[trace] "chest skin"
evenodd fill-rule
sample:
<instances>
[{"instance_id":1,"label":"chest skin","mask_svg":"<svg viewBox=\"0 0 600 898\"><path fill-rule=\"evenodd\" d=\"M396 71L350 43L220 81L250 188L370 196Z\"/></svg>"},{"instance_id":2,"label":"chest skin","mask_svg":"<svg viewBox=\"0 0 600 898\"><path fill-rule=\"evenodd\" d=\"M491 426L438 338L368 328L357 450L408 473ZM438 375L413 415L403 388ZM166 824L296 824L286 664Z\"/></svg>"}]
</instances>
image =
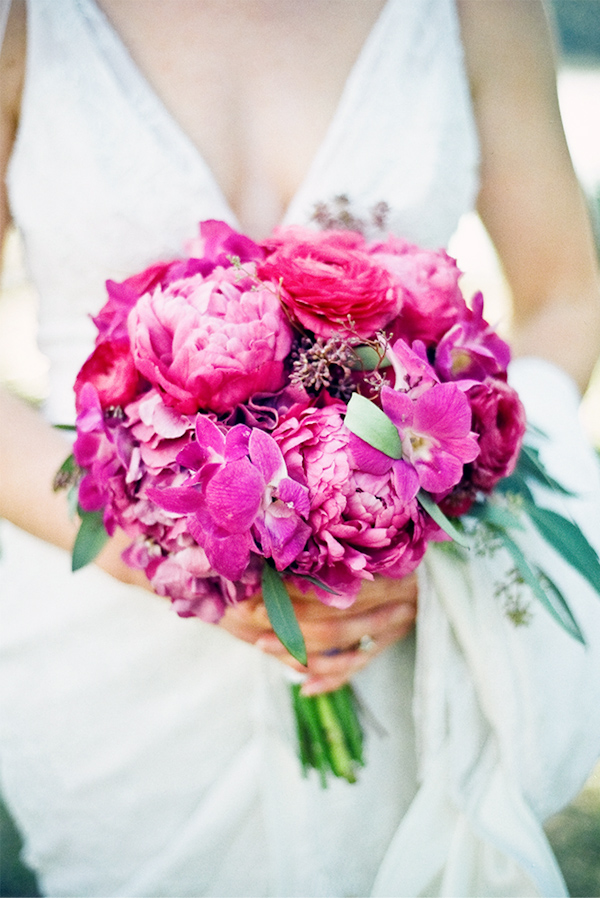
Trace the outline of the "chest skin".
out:
<instances>
[{"instance_id":1,"label":"chest skin","mask_svg":"<svg viewBox=\"0 0 600 898\"><path fill-rule=\"evenodd\" d=\"M243 229L255 238L265 236L282 217L319 148L335 112L350 71L386 0L201 0L97 0L144 77L203 156Z\"/></svg>"}]
</instances>

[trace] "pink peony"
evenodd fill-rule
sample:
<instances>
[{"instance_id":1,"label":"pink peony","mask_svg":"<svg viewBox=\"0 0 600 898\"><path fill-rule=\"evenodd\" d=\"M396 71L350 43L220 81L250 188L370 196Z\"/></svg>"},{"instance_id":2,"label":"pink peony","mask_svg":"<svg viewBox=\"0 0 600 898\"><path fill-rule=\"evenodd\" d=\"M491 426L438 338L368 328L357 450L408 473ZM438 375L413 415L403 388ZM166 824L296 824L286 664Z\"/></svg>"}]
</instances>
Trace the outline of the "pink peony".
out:
<instances>
[{"instance_id":1,"label":"pink peony","mask_svg":"<svg viewBox=\"0 0 600 898\"><path fill-rule=\"evenodd\" d=\"M316 335L326 338L339 333L369 339L397 315L400 307L399 294L387 270L376 263L369 253L363 237L359 234L347 231L329 231L321 233L299 228L289 228L279 232L274 251L258 269L259 277L282 284L281 302L286 306L291 318Z\"/></svg>"},{"instance_id":2,"label":"pink peony","mask_svg":"<svg viewBox=\"0 0 600 898\"><path fill-rule=\"evenodd\" d=\"M337 592L333 595L317 587L316 591L323 602L343 609L356 598L362 579L372 579L375 573L400 578L414 569L424 554L427 538L440 538L438 528L422 514L414 497L407 501L398 489L398 481L392 468L378 475L363 471L357 463L350 445L350 434L343 424L344 403L335 403L322 408L298 406L291 411L272 434L280 446L289 471L296 479L305 478L310 496L309 522L312 534L305 548L291 568L298 575L310 575Z\"/></svg>"},{"instance_id":3,"label":"pink peony","mask_svg":"<svg viewBox=\"0 0 600 898\"><path fill-rule=\"evenodd\" d=\"M173 262L162 262L151 266L143 271L121 282L109 280L105 283L108 296L108 300L98 314L93 320L98 330L97 344L106 340L121 341L128 341L127 320L129 313L139 298L147 292L151 292L158 286L167 284L169 280L169 273L173 267Z\"/></svg>"},{"instance_id":4,"label":"pink peony","mask_svg":"<svg viewBox=\"0 0 600 898\"><path fill-rule=\"evenodd\" d=\"M394 327L394 337L402 337L410 343L415 340L420 340L429 345L437 342L446 331L467 314L467 307L458 284L461 273L454 260L443 250L434 251L422 249L391 235L385 243L375 244L369 249L375 261L388 270L402 287L402 306L400 315Z\"/></svg>"},{"instance_id":5,"label":"pink peony","mask_svg":"<svg viewBox=\"0 0 600 898\"><path fill-rule=\"evenodd\" d=\"M198 237L189 243L187 257L157 263L121 282L107 280L106 285L108 300L93 321L98 330L97 343L107 340L123 341L128 338L127 317L136 302L147 293L152 293L157 288L164 289L175 281L190 277L197 274L207 277L217 266L228 267L232 264L232 257L237 257L242 263L260 260L265 256L264 250L247 237L235 231L223 221L208 220L200 223Z\"/></svg>"},{"instance_id":6,"label":"pink peony","mask_svg":"<svg viewBox=\"0 0 600 898\"><path fill-rule=\"evenodd\" d=\"M284 361L292 346L291 329L272 286L257 286L253 278L243 276L234 268L218 268L207 278L197 275L173 283L141 298L129 314L128 327L135 364L142 375L163 393L165 402L186 415L202 409L224 414L259 392L274 392L285 385Z\"/></svg>"}]
</instances>

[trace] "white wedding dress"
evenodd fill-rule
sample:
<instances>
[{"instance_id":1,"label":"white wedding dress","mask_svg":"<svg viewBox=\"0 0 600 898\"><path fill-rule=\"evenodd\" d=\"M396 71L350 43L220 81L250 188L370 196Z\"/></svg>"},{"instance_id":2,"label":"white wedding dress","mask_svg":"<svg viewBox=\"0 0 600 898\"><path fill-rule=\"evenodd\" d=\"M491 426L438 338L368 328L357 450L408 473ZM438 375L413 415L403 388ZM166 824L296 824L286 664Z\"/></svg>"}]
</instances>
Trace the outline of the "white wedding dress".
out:
<instances>
[{"instance_id":1,"label":"white wedding dress","mask_svg":"<svg viewBox=\"0 0 600 898\"><path fill-rule=\"evenodd\" d=\"M494 584L511 565L499 552L492 560L475 556L464 571L446 556L432 553L421 567L418 633L379 657L354 682L367 711L367 765L356 786L336 781L326 790L300 774L284 669L251 647L200 621L179 619L165 601L118 583L92 567L72 575L66 555L5 523L1 531L1 787L25 838L25 856L48 896L152 896L563 895L565 888L539 823L576 795L600 752L600 598L530 533L520 542L565 589L589 644L586 650L565 635L543 610L535 610L530 626L515 630L494 598ZM104 303L103 281L124 278L154 261L180 254L202 218L236 221L205 162L145 82L94 0L32 0L28 4L28 60L22 119L8 177L12 213L24 239L30 271L40 293L40 343L50 362L51 390L44 410L52 422L72 421L72 383L91 347L95 331L89 318ZM360 216L384 199L390 206L389 229L427 246L446 246L462 213L471 209L477 186L477 146L453 0L388 0L349 77L327 136L285 216L285 223L309 221L315 204L345 193ZM600 535L600 489L597 465L579 430L576 389L562 372L538 360L516 363L512 375L533 421L550 434L543 455L555 474L583 497L568 501L569 510L597 543Z\"/></svg>"}]
</instances>

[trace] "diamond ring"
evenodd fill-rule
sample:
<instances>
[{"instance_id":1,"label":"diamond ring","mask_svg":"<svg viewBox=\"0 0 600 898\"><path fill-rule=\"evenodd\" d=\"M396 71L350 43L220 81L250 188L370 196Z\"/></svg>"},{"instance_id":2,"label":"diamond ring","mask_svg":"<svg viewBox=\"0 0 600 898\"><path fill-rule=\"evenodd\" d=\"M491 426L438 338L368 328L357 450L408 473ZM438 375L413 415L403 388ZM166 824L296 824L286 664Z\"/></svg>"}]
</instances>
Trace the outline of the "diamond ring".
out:
<instances>
[{"instance_id":1,"label":"diamond ring","mask_svg":"<svg viewBox=\"0 0 600 898\"><path fill-rule=\"evenodd\" d=\"M358 650L368 653L372 652L376 647L376 641L372 637L368 635L364 635L358 642Z\"/></svg>"}]
</instances>

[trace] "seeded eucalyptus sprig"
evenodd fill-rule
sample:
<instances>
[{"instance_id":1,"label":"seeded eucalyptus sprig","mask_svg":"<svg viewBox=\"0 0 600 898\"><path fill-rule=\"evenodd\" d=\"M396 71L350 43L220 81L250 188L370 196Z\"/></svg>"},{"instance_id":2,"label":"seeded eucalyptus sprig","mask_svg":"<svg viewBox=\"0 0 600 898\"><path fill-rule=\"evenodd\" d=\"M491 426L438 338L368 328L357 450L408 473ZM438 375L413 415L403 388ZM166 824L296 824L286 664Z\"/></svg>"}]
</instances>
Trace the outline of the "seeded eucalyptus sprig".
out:
<instances>
[{"instance_id":1,"label":"seeded eucalyptus sprig","mask_svg":"<svg viewBox=\"0 0 600 898\"><path fill-rule=\"evenodd\" d=\"M72 453L63 463L56 474L53 483L53 488L55 492L66 490L70 514L73 519L76 515L80 522L72 553L72 570L76 571L93 562L109 538L105 528L102 511L89 512L84 510L79 503L78 498L79 485L84 472L76 463ZM73 429L66 427L62 429Z\"/></svg>"}]
</instances>

